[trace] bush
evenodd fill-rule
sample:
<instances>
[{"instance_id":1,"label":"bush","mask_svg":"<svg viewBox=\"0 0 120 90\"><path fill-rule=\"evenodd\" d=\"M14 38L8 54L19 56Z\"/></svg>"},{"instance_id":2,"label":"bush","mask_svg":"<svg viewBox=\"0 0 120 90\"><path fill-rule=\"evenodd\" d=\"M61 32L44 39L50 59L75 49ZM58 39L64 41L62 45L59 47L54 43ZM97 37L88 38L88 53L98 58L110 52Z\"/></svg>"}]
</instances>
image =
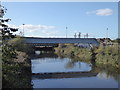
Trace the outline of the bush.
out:
<instances>
[{"instance_id":1,"label":"bush","mask_svg":"<svg viewBox=\"0 0 120 90\"><path fill-rule=\"evenodd\" d=\"M83 48L76 47L72 44L69 44L64 47L59 48L59 47L54 50L59 51L56 53L61 53L60 55L71 57L76 57L83 61L84 59L84 61L88 61L92 60L96 62L98 64L108 64L113 66L118 67L120 66L120 60L117 58L119 57L118 52L118 45L117 43L111 46L106 46L100 45L99 48L93 47L91 50Z\"/></svg>"},{"instance_id":2,"label":"bush","mask_svg":"<svg viewBox=\"0 0 120 90\"><path fill-rule=\"evenodd\" d=\"M55 48L55 50L57 54L60 53L64 56L73 57L77 57L81 60L89 60L93 57L90 55L92 55L91 51L88 49L76 47L72 44L66 44L66 46L65 47L61 47Z\"/></svg>"},{"instance_id":3,"label":"bush","mask_svg":"<svg viewBox=\"0 0 120 90\"><path fill-rule=\"evenodd\" d=\"M26 52L29 52L24 48L28 48L29 47L25 44L24 44L23 40L19 37L15 38L9 41L5 41L8 43L2 47L2 55L3 53L2 58L2 87L5 88L29 88L33 87L31 85L31 68L29 56L27 55L28 53L26 55Z\"/></svg>"},{"instance_id":4,"label":"bush","mask_svg":"<svg viewBox=\"0 0 120 90\"><path fill-rule=\"evenodd\" d=\"M27 52L25 53L30 54L34 52L34 50L32 46L24 43L24 39L18 36L18 37L15 38L9 41L8 40L8 44L12 46L13 47L18 51Z\"/></svg>"},{"instance_id":5,"label":"bush","mask_svg":"<svg viewBox=\"0 0 120 90\"><path fill-rule=\"evenodd\" d=\"M113 46L108 46L104 47L101 45L96 51L97 55L96 56L96 63L100 63L99 64L101 63L102 64L111 64L113 66L117 66L118 67L119 66L118 53L118 44L114 44Z\"/></svg>"}]
</instances>

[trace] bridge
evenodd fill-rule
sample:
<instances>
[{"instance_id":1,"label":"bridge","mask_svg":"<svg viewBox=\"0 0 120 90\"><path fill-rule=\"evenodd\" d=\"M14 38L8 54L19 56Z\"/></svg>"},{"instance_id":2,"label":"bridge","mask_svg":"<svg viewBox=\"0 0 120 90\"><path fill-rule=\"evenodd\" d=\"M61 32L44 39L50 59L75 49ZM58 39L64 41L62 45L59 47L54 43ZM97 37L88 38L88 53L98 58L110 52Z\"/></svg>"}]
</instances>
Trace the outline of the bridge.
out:
<instances>
[{"instance_id":1,"label":"bridge","mask_svg":"<svg viewBox=\"0 0 120 90\"><path fill-rule=\"evenodd\" d=\"M49 47L54 46L55 46L59 44L68 43L78 43L87 44L91 44L95 46L99 46L99 43L96 38L44 38L30 37L24 37L25 42L28 44L32 44L34 46L51 46Z\"/></svg>"}]
</instances>

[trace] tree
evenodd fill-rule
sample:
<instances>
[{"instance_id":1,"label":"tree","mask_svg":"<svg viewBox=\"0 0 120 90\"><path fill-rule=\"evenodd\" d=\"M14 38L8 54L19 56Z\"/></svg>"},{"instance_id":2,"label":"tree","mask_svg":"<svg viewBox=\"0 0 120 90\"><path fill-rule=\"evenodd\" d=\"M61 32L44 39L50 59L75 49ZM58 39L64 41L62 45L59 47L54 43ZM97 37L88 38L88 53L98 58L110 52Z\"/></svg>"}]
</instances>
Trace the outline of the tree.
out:
<instances>
[{"instance_id":1,"label":"tree","mask_svg":"<svg viewBox=\"0 0 120 90\"><path fill-rule=\"evenodd\" d=\"M16 63L12 62L13 59L16 58L17 55L15 50L13 46L12 48L11 44L10 46L7 41L9 41L7 40L15 37L15 35L13 35L13 31L14 32L18 31L18 29L9 27L7 24L4 24L10 21L12 19L4 19L3 17L5 14L7 10L4 6L0 5L0 34L2 41L2 46L1 44L2 50L2 80L3 84L2 82L3 87L6 87L6 85L8 85L8 83L10 84L10 82L8 80L9 76L11 72L10 71L10 67L14 64ZM10 86L7 86L8 87Z\"/></svg>"},{"instance_id":2,"label":"tree","mask_svg":"<svg viewBox=\"0 0 120 90\"><path fill-rule=\"evenodd\" d=\"M13 35L13 31L14 32L18 31L18 29L12 28L5 24L5 23L10 21L12 19L4 19L3 17L5 14L7 10L4 6L0 5L0 34L2 37L2 56L3 58L2 59L4 64L4 61L8 60L9 58L12 59L10 58L15 58L16 53L15 52L14 48L11 46L7 44L7 40L15 37L15 35Z\"/></svg>"},{"instance_id":3,"label":"tree","mask_svg":"<svg viewBox=\"0 0 120 90\"><path fill-rule=\"evenodd\" d=\"M19 30L18 29L9 27L9 26L4 23L7 22L8 22L12 19L4 19L3 17L5 14L7 9L5 9L5 6L4 8L1 4L0 7L0 27L1 25L0 32L1 36L2 34L2 39L4 40L8 38L14 38L16 36L12 34L14 33L11 32L15 32Z\"/></svg>"},{"instance_id":4,"label":"tree","mask_svg":"<svg viewBox=\"0 0 120 90\"><path fill-rule=\"evenodd\" d=\"M74 38L78 37L77 36L75 32Z\"/></svg>"}]
</instances>

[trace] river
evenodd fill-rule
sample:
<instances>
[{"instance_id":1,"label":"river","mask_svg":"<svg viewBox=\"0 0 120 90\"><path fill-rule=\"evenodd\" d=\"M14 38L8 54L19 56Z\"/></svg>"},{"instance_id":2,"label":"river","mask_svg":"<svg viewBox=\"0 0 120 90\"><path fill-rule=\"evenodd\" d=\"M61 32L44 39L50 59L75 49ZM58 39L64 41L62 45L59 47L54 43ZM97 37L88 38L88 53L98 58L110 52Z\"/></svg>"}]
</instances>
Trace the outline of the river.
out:
<instances>
[{"instance_id":1,"label":"river","mask_svg":"<svg viewBox=\"0 0 120 90\"><path fill-rule=\"evenodd\" d=\"M118 80L114 77L115 75L108 74L109 72L109 70L98 68L94 66L94 64L81 61L77 60L77 61L67 57L61 57L57 55L52 52L47 51L40 54L39 55L39 51L38 51L31 60L32 66L32 71L33 75L32 76L32 80L33 88L118 88Z\"/></svg>"}]
</instances>

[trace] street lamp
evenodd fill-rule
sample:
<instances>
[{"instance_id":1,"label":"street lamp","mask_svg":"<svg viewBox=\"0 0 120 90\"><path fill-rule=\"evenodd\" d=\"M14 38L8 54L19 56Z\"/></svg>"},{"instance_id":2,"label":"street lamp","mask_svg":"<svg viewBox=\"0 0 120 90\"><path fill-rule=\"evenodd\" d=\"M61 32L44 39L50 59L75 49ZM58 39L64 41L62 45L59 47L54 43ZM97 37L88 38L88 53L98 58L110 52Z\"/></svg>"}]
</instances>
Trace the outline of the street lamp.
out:
<instances>
[{"instance_id":1,"label":"street lamp","mask_svg":"<svg viewBox=\"0 0 120 90\"><path fill-rule=\"evenodd\" d=\"M106 36L106 44L108 44L108 29L107 27Z\"/></svg>"},{"instance_id":2,"label":"street lamp","mask_svg":"<svg viewBox=\"0 0 120 90\"><path fill-rule=\"evenodd\" d=\"M108 27L106 33L106 38L108 38Z\"/></svg>"},{"instance_id":3,"label":"street lamp","mask_svg":"<svg viewBox=\"0 0 120 90\"><path fill-rule=\"evenodd\" d=\"M66 39L67 37L67 30L68 28L66 26Z\"/></svg>"},{"instance_id":4,"label":"street lamp","mask_svg":"<svg viewBox=\"0 0 120 90\"><path fill-rule=\"evenodd\" d=\"M24 25L26 24L23 24L23 38L24 36Z\"/></svg>"}]
</instances>

